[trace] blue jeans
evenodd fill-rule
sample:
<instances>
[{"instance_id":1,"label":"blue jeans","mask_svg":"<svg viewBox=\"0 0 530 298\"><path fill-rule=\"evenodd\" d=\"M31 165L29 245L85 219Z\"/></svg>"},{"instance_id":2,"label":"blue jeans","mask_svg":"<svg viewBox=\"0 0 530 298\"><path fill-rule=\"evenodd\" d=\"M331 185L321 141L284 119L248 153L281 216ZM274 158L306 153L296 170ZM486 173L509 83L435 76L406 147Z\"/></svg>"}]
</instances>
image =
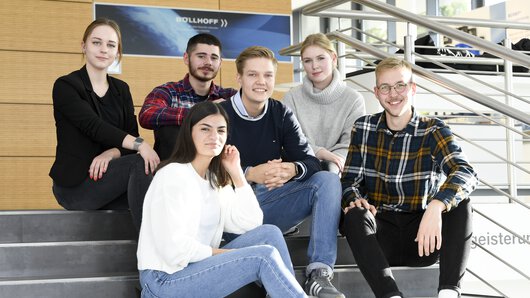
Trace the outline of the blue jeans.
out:
<instances>
[{"instance_id":1,"label":"blue jeans","mask_svg":"<svg viewBox=\"0 0 530 298\"><path fill-rule=\"evenodd\" d=\"M185 268L172 274L168 274L164 272L155 270L140 270L140 282L142 286L142 298L158 297L162 298L179 297L224 297L251 282L260 281L271 297L307 297L295 278L291 261L285 241L281 232L277 227L270 225L263 225L238 237L222 248L235 250L212 256L196 263L191 263Z\"/></svg>"},{"instance_id":2,"label":"blue jeans","mask_svg":"<svg viewBox=\"0 0 530 298\"><path fill-rule=\"evenodd\" d=\"M284 232L300 223L310 215L313 215L310 239L308 250L309 265L306 269L306 274L317 268L326 268L331 275L336 260L337 250L337 233L341 210L340 206L341 194L341 185L338 175L324 171L319 171L303 182L293 181L288 183L281 187L269 191L264 185L254 185L254 191L264 214L264 224L275 224Z\"/></svg>"}]
</instances>

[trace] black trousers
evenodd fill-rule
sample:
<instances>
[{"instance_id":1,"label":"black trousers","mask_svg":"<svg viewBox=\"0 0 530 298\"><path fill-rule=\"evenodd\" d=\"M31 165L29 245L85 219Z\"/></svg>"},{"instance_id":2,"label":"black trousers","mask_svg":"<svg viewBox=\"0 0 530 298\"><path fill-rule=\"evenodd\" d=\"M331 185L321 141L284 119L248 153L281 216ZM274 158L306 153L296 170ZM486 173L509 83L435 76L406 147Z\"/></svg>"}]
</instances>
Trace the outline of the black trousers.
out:
<instances>
[{"instance_id":1,"label":"black trousers","mask_svg":"<svg viewBox=\"0 0 530 298\"><path fill-rule=\"evenodd\" d=\"M360 270L370 286L376 297L386 298L395 295L402 295L398 288L390 270L390 266L402 266L421 267L433 265L439 258L439 266L440 270L438 290L449 289L460 291L460 282L464 274L471 246L472 226L472 208L469 199L461 202L457 207L442 215L442 248L427 256L419 257L418 253L417 242L414 241L424 212L407 213L386 211L377 213L375 217L365 208L352 208L344 217L342 232L346 237Z\"/></svg>"},{"instance_id":2,"label":"black trousers","mask_svg":"<svg viewBox=\"0 0 530 298\"><path fill-rule=\"evenodd\" d=\"M138 154L130 154L110 161L107 171L98 181L94 181L88 177L78 186L71 188L61 187L53 183L52 190L59 204L67 210L125 210L130 209L135 227L139 231L141 223L143 202L146 193L152 179L152 174L146 175L143 158Z\"/></svg>"}]
</instances>

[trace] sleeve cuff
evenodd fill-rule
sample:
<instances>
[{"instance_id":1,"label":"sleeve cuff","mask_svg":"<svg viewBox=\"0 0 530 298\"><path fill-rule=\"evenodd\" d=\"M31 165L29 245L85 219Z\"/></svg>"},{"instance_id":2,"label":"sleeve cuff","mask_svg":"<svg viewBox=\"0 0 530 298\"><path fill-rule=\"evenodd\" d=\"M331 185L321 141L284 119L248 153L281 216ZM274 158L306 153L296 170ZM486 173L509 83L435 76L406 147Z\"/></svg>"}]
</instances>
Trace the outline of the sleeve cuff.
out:
<instances>
[{"instance_id":1,"label":"sleeve cuff","mask_svg":"<svg viewBox=\"0 0 530 298\"><path fill-rule=\"evenodd\" d=\"M294 177L293 176L293 180L300 180L304 178L307 172L307 168L304 163L296 161L297 162L294 162L295 165L299 170L298 174Z\"/></svg>"}]
</instances>

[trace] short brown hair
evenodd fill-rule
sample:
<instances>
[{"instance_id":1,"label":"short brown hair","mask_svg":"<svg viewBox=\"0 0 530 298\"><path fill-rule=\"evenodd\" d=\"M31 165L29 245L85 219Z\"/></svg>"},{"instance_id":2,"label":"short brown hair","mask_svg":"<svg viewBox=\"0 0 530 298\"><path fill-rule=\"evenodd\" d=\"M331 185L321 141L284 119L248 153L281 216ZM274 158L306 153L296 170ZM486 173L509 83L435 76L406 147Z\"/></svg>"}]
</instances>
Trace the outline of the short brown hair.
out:
<instances>
[{"instance_id":1,"label":"short brown hair","mask_svg":"<svg viewBox=\"0 0 530 298\"><path fill-rule=\"evenodd\" d=\"M336 56L336 51L332 43L327 37L325 34L321 33L316 33L314 34L308 35L302 43L300 51L302 57L303 57L303 53L308 47L313 46L317 46L325 50L331 55L335 54Z\"/></svg>"},{"instance_id":2,"label":"short brown hair","mask_svg":"<svg viewBox=\"0 0 530 298\"><path fill-rule=\"evenodd\" d=\"M89 36L93 31L96 27L102 26L107 25L105 26L110 26L116 32L118 39L118 45L117 43L118 49L118 62L120 62L123 54L122 45L121 32L119 27L117 23L114 21L110 19L104 18L98 18L88 25L84 33L82 41L86 43Z\"/></svg>"},{"instance_id":3,"label":"short brown hair","mask_svg":"<svg viewBox=\"0 0 530 298\"><path fill-rule=\"evenodd\" d=\"M275 69L277 68L278 61L275 57L273 52L269 49L265 47L261 46L252 46L245 49L240 53L236 59L236 66L238 74L242 75L245 64L246 61L253 58L265 58L271 60Z\"/></svg>"},{"instance_id":4,"label":"short brown hair","mask_svg":"<svg viewBox=\"0 0 530 298\"><path fill-rule=\"evenodd\" d=\"M404 68L411 72L412 75L412 65L408 62L403 59L395 57L387 57L378 63L375 69L376 81L377 83L377 78L380 73L384 70L398 68Z\"/></svg>"}]
</instances>

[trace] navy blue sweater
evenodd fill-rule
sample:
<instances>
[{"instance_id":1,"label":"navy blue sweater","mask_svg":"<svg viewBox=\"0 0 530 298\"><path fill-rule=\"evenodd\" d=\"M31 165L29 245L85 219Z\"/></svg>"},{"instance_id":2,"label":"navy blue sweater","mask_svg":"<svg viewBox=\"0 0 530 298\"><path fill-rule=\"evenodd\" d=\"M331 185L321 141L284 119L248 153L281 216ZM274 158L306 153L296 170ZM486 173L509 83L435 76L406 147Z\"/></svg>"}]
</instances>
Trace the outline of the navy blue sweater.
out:
<instances>
[{"instance_id":1,"label":"navy blue sweater","mask_svg":"<svg viewBox=\"0 0 530 298\"><path fill-rule=\"evenodd\" d=\"M231 144L236 146L240 152L241 164L242 168L244 169L250 166L256 166L265 163L270 160L281 158L285 162L297 162L303 167L303 171L293 179L302 181L307 179L317 172L321 170L319 161L315 156L306 139L296 118L290 109L280 102L271 98L267 102L267 113L260 119L256 121L252 121L242 118L236 111L231 100L226 101L221 104L228 114L230 122L230 129L227 144Z\"/></svg>"}]
</instances>

